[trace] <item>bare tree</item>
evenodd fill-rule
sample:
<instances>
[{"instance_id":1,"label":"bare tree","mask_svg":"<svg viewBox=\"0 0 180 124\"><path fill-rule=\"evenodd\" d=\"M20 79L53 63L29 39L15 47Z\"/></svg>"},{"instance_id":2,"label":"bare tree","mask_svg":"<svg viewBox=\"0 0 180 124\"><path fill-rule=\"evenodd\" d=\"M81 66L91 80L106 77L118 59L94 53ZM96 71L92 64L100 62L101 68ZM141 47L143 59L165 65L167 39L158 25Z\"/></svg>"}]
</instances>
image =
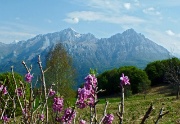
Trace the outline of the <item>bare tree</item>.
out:
<instances>
[{"instance_id":1,"label":"bare tree","mask_svg":"<svg viewBox=\"0 0 180 124\"><path fill-rule=\"evenodd\" d=\"M170 84L174 87L172 88L175 89L176 93L176 99L179 99L180 91L180 60L177 58L172 58L168 60L167 61L164 65L165 67L165 82L171 83Z\"/></svg>"}]
</instances>

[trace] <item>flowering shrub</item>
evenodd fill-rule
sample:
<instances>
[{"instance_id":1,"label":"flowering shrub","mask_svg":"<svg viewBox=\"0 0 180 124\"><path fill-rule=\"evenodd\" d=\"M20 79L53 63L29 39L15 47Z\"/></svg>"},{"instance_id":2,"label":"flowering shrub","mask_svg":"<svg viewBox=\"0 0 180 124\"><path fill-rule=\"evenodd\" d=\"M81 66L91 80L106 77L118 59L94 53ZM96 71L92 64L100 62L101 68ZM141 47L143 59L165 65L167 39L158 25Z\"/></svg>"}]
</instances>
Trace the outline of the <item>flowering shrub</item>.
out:
<instances>
[{"instance_id":1,"label":"flowering shrub","mask_svg":"<svg viewBox=\"0 0 180 124\"><path fill-rule=\"evenodd\" d=\"M12 68L12 77L15 85L15 89L14 94L16 94L17 100L18 101L15 101L15 99L10 97L10 94L5 100L5 105L3 109L0 114L1 114L1 120L5 123L10 121L12 122L16 120L16 117L11 115L15 115L16 111L16 102L19 104L22 112L22 121L27 124L31 123L35 123L40 121L46 123L48 123L48 106L47 101L49 97L53 97L55 94L56 96L53 99L52 109L55 115L54 121L65 123L69 124L76 121L72 121L75 119L76 115L75 107L69 107L65 109L64 106L64 101L63 97L56 95L56 90L55 92L52 87L51 85L51 87L47 93L46 92L46 85L45 81L44 72L41 65L40 56L39 57L39 66L41 70L42 75L43 92L37 95L40 97L38 106L34 106L35 102L34 96L33 93L32 81L33 75L29 72L31 72L31 69L26 66L25 62L23 62L23 64L27 70L27 74L25 74L25 81L29 84L26 84L30 86L30 94L28 97L26 93L24 85L20 80L20 85L18 85L14 76L13 67ZM95 110L96 105L98 101L97 98L97 94L98 90L97 85L97 79L94 74L89 74L85 79L85 83L83 88L79 88L78 91L78 97L76 102L76 106L79 108L84 109L82 108L88 107L92 108L91 113L94 115L91 115L90 119L90 123L92 123L97 119L96 112L96 111L92 112L93 108ZM6 107L10 99L13 103L14 109L9 115L10 116L6 115ZM103 116L103 123L112 123L114 115L110 114ZM1 91L3 95L7 95L8 91L6 86L2 84L0 84L0 91ZM87 121L81 119L79 122L81 124L85 124L86 122ZM44 97L41 96L44 93ZM20 99L24 99L23 101Z\"/></svg>"}]
</instances>

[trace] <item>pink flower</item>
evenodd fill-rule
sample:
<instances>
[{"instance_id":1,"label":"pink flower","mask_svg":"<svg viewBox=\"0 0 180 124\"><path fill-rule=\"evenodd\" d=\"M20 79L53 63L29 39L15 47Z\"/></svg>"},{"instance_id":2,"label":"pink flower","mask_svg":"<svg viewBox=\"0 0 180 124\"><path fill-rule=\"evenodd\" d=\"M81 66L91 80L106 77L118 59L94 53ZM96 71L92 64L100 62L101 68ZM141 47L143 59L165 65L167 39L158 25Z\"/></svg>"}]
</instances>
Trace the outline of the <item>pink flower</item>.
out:
<instances>
[{"instance_id":1,"label":"pink flower","mask_svg":"<svg viewBox=\"0 0 180 124\"><path fill-rule=\"evenodd\" d=\"M78 91L78 98L76 102L76 103L78 106L78 107L82 109L89 105L89 106L92 105L90 106L94 105L94 97L92 95L92 90L89 90L84 87L85 88L79 88Z\"/></svg>"},{"instance_id":2,"label":"pink flower","mask_svg":"<svg viewBox=\"0 0 180 124\"><path fill-rule=\"evenodd\" d=\"M96 87L97 85L97 77L96 79L95 75L90 74L86 77L85 78L86 83L85 81L85 86L88 90L90 87L91 86Z\"/></svg>"},{"instance_id":3,"label":"pink flower","mask_svg":"<svg viewBox=\"0 0 180 124\"><path fill-rule=\"evenodd\" d=\"M29 84L30 83L33 77L34 76L29 73L31 72L28 72L25 76L25 82L26 80Z\"/></svg>"},{"instance_id":4,"label":"pink flower","mask_svg":"<svg viewBox=\"0 0 180 124\"><path fill-rule=\"evenodd\" d=\"M7 88L6 86L2 85L0 85L0 92L1 90L4 95L8 93Z\"/></svg>"},{"instance_id":5,"label":"pink flower","mask_svg":"<svg viewBox=\"0 0 180 124\"><path fill-rule=\"evenodd\" d=\"M23 92L21 88L17 88L16 93L17 91L18 96L23 96Z\"/></svg>"},{"instance_id":6,"label":"pink flower","mask_svg":"<svg viewBox=\"0 0 180 124\"><path fill-rule=\"evenodd\" d=\"M4 86L0 84L0 91L2 91L4 87Z\"/></svg>"},{"instance_id":7,"label":"pink flower","mask_svg":"<svg viewBox=\"0 0 180 124\"><path fill-rule=\"evenodd\" d=\"M89 106L94 106L95 101L94 97L95 98L94 96L96 95L95 92L97 85L97 77L96 79L95 75L89 74L86 78L85 76L85 81L86 81L83 88L79 88L78 91L78 98L76 102L76 104L77 104L80 109L81 107L81 109L86 107Z\"/></svg>"},{"instance_id":8,"label":"pink flower","mask_svg":"<svg viewBox=\"0 0 180 124\"><path fill-rule=\"evenodd\" d=\"M121 85L130 85L129 79L128 76L124 76L123 72L122 74L122 77L120 77L121 83Z\"/></svg>"},{"instance_id":9,"label":"pink flower","mask_svg":"<svg viewBox=\"0 0 180 124\"><path fill-rule=\"evenodd\" d=\"M2 91L2 92L4 95L8 93L7 88L6 86L5 86Z\"/></svg>"},{"instance_id":10,"label":"pink flower","mask_svg":"<svg viewBox=\"0 0 180 124\"><path fill-rule=\"evenodd\" d=\"M67 124L71 124L72 120L75 118L76 114L76 112L71 108L67 108L64 112L64 114L61 119L62 122L66 122Z\"/></svg>"},{"instance_id":11,"label":"pink flower","mask_svg":"<svg viewBox=\"0 0 180 124\"><path fill-rule=\"evenodd\" d=\"M51 89L49 91L49 96L51 96L55 95L56 92Z\"/></svg>"},{"instance_id":12,"label":"pink flower","mask_svg":"<svg viewBox=\"0 0 180 124\"><path fill-rule=\"evenodd\" d=\"M79 101L81 100L77 100L76 102L76 106L77 104L79 108L82 109L86 107L87 107L87 103L83 100Z\"/></svg>"},{"instance_id":13,"label":"pink flower","mask_svg":"<svg viewBox=\"0 0 180 124\"><path fill-rule=\"evenodd\" d=\"M81 119L79 123L80 124L86 124L86 121Z\"/></svg>"},{"instance_id":14,"label":"pink flower","mask_svg":"<svg viewBox=\"0 0 180 124\"><path fill-rule=\"evenodd\" d=\"M112 124L112 122L114 119L114 115L112 114L107 114L103 120L103 124Z\"/></svg>"},{"instance_id":15,"label":"pink flower","mask_svg":"<svg viewBox=\"0 0 180 124\"><path fill-rule=\"evenodd\" d=\"M44 114L40 114L39 117L40 120L43 121L45 117L44 118Z\"/></svg>"},{"instance_id":16,"label":"pink flower","mask_svg":"<svg viewBox=\"0 0 180 124\"><path fill-rule=\"evenodd\" d=\"M28 116L28 109L26 108L25 107L22 111L22 113L24 116Z\"/></svg>"},{"instance_id":17,"label":"pink flower","mask_svg":"<svg viewBox=\"0 0 180 124\"><path fill-rule=\"evenodd\" d=\"M8 119L7 115L4 115L2 118L2 119L4 122L8 122L9 121L9 117Z\"/></svg>"},{"instance_id":18,"label":"pink flower","mask_svg":"<svg viewBox=\"0 0 180 124\"><path fill-rule=\"evenodd\" d=\"M59 112L62 111L63 107L63 98L57 97L55 97L54 100L53 107L52 107L55 112Z\"/></svg>"}]
</instances>

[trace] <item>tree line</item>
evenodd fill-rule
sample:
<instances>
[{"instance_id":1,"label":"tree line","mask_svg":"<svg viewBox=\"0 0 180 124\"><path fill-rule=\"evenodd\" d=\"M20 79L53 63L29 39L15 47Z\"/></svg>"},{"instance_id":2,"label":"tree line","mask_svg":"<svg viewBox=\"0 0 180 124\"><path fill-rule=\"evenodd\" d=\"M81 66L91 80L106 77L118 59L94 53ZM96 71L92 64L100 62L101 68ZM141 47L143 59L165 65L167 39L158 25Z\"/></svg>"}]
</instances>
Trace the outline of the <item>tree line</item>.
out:
<instances>
[{"instance_id":1,"label":"tree line","mask_svg":"<svg viewBox=\"0 0 180 124\"><path fill-rule=\"evenodd\" d=\"M111 95L118 94L118 90L119 90L117 86L119 85L119 78L122 73L123 73L129 77L131 84L130 86L126 87L126 93L124 94L128 95L145 92L152 86L163 85L170 85L172 89L172 91L175 91L177 98L179 98L180 86L180 60L177 58L173 57L165 60L150 62L145 68L146 69L140 69L134 66L125 66L106 71L99 75L98 76L98 84L99 88L106 89L106 92L102 93L102 95Z\"/></svg>"}]
</instances>

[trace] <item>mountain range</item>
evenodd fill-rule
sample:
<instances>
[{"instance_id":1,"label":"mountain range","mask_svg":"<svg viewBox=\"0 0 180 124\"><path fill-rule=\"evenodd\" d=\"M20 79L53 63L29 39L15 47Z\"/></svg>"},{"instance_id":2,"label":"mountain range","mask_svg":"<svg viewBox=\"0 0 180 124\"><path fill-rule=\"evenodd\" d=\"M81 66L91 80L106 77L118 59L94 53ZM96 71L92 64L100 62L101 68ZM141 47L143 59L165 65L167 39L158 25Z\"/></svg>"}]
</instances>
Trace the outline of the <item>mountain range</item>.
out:
<instances>
[{"instance_id":1,"label":"mountain range","mask_svg":"<svg viewBox=\"0 0 180 124\"><path fill-rule=\"evenodd\" d=\"M129 65L138 66L136 67L142 68L146 67L147 63L157 60L167 59L169 56L169 51L163 47L150 40L140 33L138 33L133 29L128 29L122 33L118 33L108 38L100 38L102 39L96 38L92 33L85 34L81 34L70 28L58 32L45 34L43 35L41 34L34 37L25 41L14 42L9 44L0 43L0 72L10 71L10 66L14 66L16 72L23 73L25 72L21 64L22 60L26 61L28 65L33 64L35 69L37 66L37 56L40 55L42 56L43 63L45 63L45 57L50 49L59 42L63 44L68 53L72 56L74 65L77 71L79 84L83 82L83 77L88 74L90 68L94 68L98 70L99 73L102 73L103 71L115 68L119 68L120 66Z\"/></svg>"}]
</instances>

